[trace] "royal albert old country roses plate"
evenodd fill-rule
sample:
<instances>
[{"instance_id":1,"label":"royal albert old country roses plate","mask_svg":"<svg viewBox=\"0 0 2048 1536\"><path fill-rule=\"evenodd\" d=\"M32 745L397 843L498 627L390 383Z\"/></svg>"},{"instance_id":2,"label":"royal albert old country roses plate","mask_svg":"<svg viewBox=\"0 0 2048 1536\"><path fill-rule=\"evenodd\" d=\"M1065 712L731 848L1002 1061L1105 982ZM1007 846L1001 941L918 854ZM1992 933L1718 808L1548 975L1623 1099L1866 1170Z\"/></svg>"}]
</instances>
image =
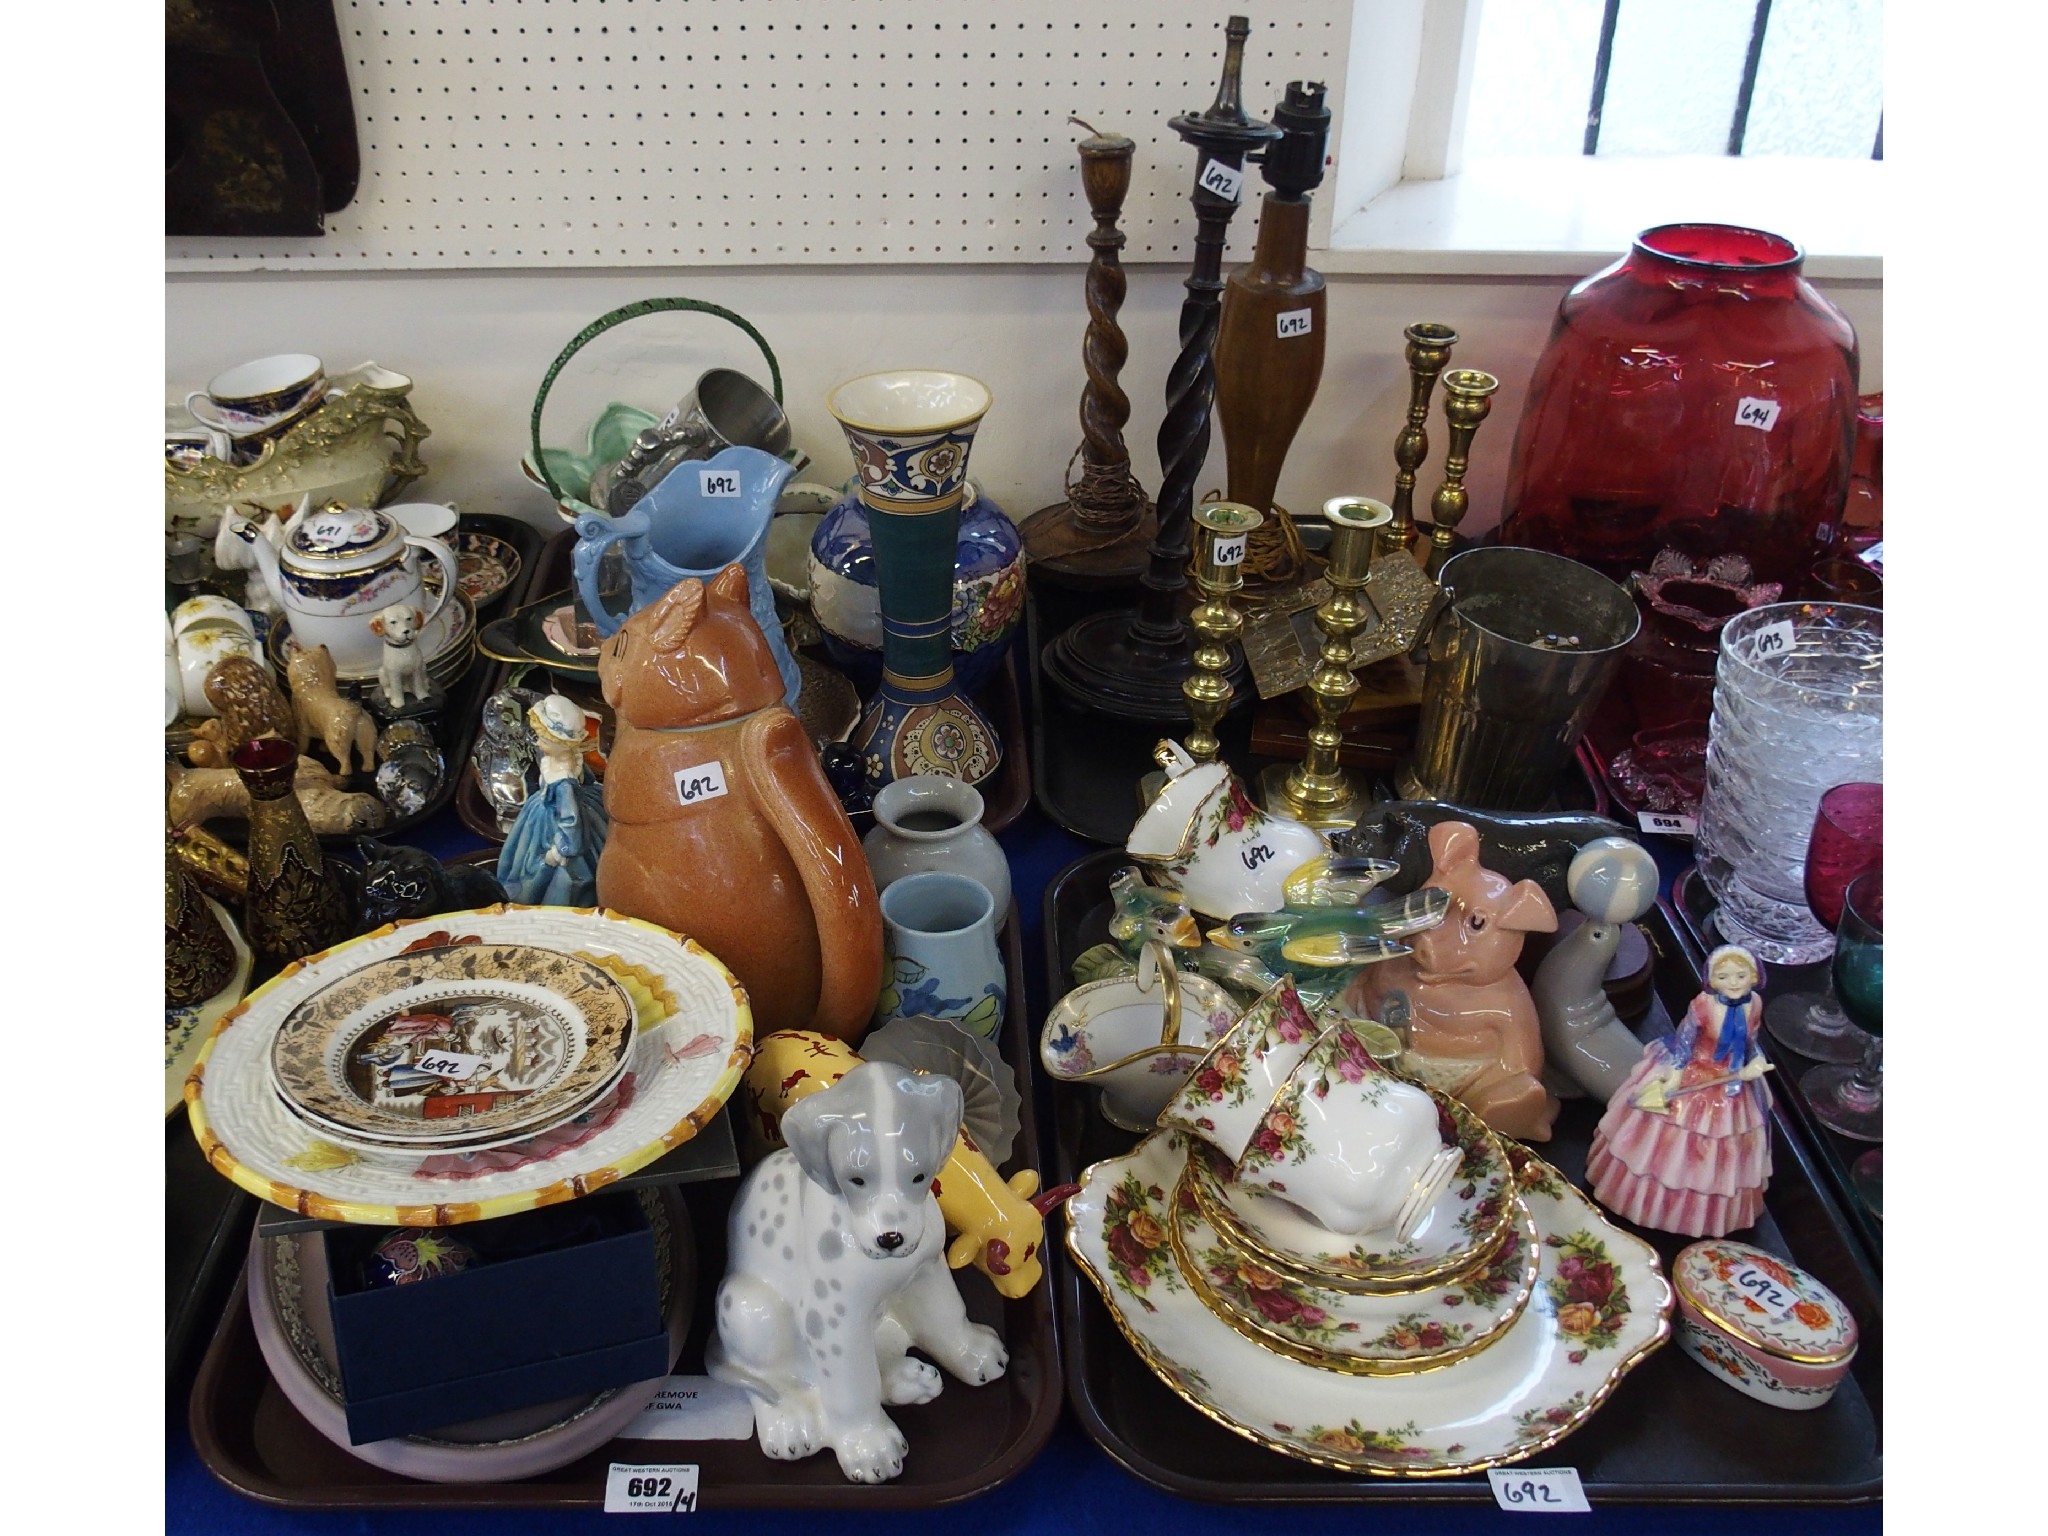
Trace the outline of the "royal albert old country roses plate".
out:
<instances>
[{"instance_id":1,"label":"royal albert old country roses plate","mask_svg":"<svg viewBox=\"0 0 2048 1536\"><path fill-rule=\"evenodd\" d=\"M1368 1379L1303 1363L1255 1342L1212 1313L1179 1269L1171 1249L1169 1204L1186 1158L1177 1133L1160 1132L1129 1153L1086 1169L1081 1190L1068 1204L1067 1250L1101 1293L1121 1333L1170 1390L1201 1413L1247 1439L1294 1458L1343 1472L1401 1476L1450 1476L1518 1461L1550 1447L1586 1420L1631 1368L1665 1341L1671 1330L1672 1293L1650 1245L1618 1229L1545 1162L1528 1155L1519 1166L1520 1199L1537 1226L1541 1264L1535 1290L1519 1317L1485 1350L1437 1369Z\"/></svg>"},{"instance_id":2,"label":"royal albert old country roses plate","mask_svg":"<svg viewBox=\"0 0 2048 1536\"><path fill-rule=\"evenodd\" d=\"M1540 1238L1520 1200L1512 1200L1515 1220L1481 1264L1441 1285L1402 1294L1362 1295L1310 1284L1274 1269L1206 1219L1191 1184L1193 1166L1186 1166L1169 1207L1168 1234L1179 1270L1213 1313L1256 1340L1314 1366L1361 1375L1401 1374L1437 1368L1483 1350L1515 1323L1532 1295L1540 1263Z\"/></svg>"},{"instance_id":3,"label":"royal albert old country roses plate","mask_svg":"<svg viewBox=\"0 0 2048 1536\"><path fill-rule=\"evenodd\" d=\"M744 989L708 951L657 926L597 909L502 906L388 926L288 967L222 1018L186 1083L186 1099L195 1136L215 1169L261 1198L319 1219L397 1226L442 1226L498 1216L592 1193L694 1136L728 1099L752 1055L752 1017ZM337 1143L293 1113L271 1086L270 1056L277 1029L298 1005L347 974L407 952L504 944L527 945L586 960L623 984L638 1019L625 1071L614 1088L568 1121L506 1146L439 1150Z\"/></svg>"},{"instance_id":4,"label":"royal albert old country roses plate","mask_svg":"<svg viewBox=\"0 0 2048 1536\"><path fill-rule=\"evenodd\" d=\"M568 1120L606 1092L624 1072L636 1030L635 1009L622 984L601 966L575 955L519 944L465 944L405 952L355 968L294 1008L276 1031L270 1060L274 1087L299 1114L347 1138L406 1145L500 1142Z\"/></svg>"}]
</instances>

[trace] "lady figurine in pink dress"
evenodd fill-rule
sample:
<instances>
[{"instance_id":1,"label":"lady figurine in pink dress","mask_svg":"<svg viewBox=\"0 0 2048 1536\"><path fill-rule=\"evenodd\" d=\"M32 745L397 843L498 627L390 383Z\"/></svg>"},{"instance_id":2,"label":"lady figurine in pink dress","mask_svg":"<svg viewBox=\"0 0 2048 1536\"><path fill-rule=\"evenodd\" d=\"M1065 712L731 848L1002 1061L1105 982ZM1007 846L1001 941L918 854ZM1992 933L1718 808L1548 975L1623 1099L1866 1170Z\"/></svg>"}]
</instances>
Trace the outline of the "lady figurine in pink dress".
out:
<instances>
[{"instance_id":1,"label":"lady figurine in pink dress","mask_svg":"<svg viewBox=\"0 0 2048 1536\"><path fill-rule=\"evenodd\" d=\"M1731 945L1716 949L1707 960L1707 990L1695 997L1675 1034L1651 1045L1611 1100L1594 1137L1586 1168L1594 1195L1604 1206L1639 1226L1697 1237L1717 1237L1752 1225L1760 1214L1771 1169L1768 1087L1759 1079L1770 1069L1756 1042L1762 1018L1758 963L1748 950Z\"/></svg>"}]
</instances>

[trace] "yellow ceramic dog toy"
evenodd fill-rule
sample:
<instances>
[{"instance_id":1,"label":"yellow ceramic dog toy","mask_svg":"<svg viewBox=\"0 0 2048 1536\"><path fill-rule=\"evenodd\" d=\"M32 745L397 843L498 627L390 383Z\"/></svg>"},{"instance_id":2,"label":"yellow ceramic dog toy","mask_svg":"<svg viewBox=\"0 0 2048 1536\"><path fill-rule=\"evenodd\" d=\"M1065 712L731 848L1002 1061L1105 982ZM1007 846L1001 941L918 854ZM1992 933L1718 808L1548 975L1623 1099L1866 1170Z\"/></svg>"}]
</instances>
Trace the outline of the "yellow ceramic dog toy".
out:
<instances>
[{"instance_id":1,"label":"yellow ceramic dog toy","mask_svg":"<svg viewBox=\"0 0 2048 1536\"><path fill-rule=\"evenodd\" d=\"M932 1186L948 1228L956 1234L947 1251L948 1266L957 1270L971 1263L989 1277L999 1294L1011 1300L1026 1295L1044 1274L1040 1260L1045 1214L1076 1190L1071 1186L1039 1193L1039 1174L1023 1169L1005 1183L964 1129ZM832 1085L861 1063L862 1058L843 1041L815 1030L790 1030L762 1035L743 1085L752 1114L747 1119L749 1139L758 1138L769 1151L784 1145L779 1129L782 1114L798 1100Z\"/></svg>"}]
</instances>

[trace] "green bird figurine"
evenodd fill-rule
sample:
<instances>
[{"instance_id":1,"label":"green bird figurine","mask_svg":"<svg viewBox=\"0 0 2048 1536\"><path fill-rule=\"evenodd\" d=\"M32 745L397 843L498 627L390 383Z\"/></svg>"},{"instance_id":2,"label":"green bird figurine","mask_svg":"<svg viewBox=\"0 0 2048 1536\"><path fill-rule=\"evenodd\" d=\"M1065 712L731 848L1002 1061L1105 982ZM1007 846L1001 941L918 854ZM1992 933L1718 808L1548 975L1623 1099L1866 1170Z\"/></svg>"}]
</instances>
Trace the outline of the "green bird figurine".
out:
<instances>
[{"instance_id":1,"label":"green bird figurine","mask_svg":"<svg viewBox=\"0 0 2048 1536\"><path fill-rule=\"evenodd\" d=\"M1254 956L1271 971L1346 971L1354 974L1364 966L1411 953L1411 947L1399 941L1437 926L1449 908L1450 893L1437 888L1426 888L1396 900L1371 906L1290 906L1274 912L1240 914L1207 932L1210 943L1237 954Z\"/></svg>"},{"instance_id":2,"label":"green bird figurine","mask_svg":"<svg viewBox=\"0 0 2048 1536\"><path fill-rule=\"evenodd\" d=\"M1123 869L1109 882L1114 911L1109 926L1110 936L1134 957L1149 941L1158 940L1175 949L1195 949L1203 943L1200 928L1180 891L1149 885L1135 866Z\"/></svg>"}]
</instances>

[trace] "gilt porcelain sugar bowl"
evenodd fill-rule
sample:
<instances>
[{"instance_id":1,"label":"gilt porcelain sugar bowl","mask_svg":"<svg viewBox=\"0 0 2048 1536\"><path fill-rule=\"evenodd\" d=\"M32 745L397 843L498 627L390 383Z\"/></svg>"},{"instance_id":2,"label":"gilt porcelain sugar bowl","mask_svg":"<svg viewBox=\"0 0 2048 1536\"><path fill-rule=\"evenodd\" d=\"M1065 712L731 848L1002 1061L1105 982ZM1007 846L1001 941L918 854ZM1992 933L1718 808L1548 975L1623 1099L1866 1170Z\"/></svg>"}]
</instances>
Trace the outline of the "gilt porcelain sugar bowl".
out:
<instances>
[{"instance_id":1,"label":"gilt porcelain sugar bowl","mask_svg":"<svg viewBox=\"0 0 2048 1536\"><path fill-rule=\"evenodd\" d=\"M1097 1086L1101 1113L1113 1125L1135 1131L1149 1130L1166 1104L1208 1052L1212 1043L1234 1025L1237 1012L1228 992L1214 980L1176 970L1163 945L1153 945L1137 975L1116 975L1085 983L1064 995L1048 1014L1041 1036L1040 1061L1054 1081Z\"/></svg>"},{"instance_id":2,"label":"gilt porcelain sugar bowl","mask_svg":"<svg viewBox=\"0 0 2048 1536\"><path fill-rule=\"evenodd\" d=\"M1283 906L1288 879L1311 861L1331 853L1323 833L1302 823L1269 815L1254 805L1237 776L1222 762L1199 764L1177 742L1162 741L1155 753L1168 775L1126 840L1126 852L1156 874L1161 883L1179 889L1194 912L1226 920L1240 913L1270 911Z\"/></svg>"}]
</instances>

